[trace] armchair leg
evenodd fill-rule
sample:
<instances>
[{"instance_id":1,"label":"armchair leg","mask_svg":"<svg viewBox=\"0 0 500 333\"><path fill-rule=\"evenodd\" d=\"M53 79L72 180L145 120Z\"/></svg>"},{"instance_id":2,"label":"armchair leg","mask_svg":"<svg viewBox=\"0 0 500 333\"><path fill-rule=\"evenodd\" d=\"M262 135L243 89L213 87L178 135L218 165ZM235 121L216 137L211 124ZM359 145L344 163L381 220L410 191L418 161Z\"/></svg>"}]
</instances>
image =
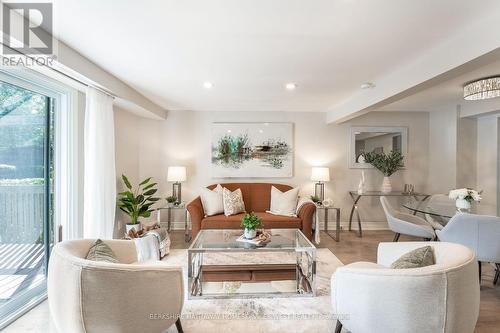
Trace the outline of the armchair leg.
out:
<instances>
[{"instance_id":1,"label":"armchair leg","mask_svg":"<svg viewBox=\"0 0 500 333\"><path fill-rule=\"evenodd\" d=\"M394 237L393 242L398 242L400 235L400 233L396 233Z\"/></svg>"},{"instance_id":2,"label":"armchair leg","mask_svg":"<svg viewBox=\"0 0 500 333\"><path fill-rule=\"evenodd\" d=\"M183 330L180 319L179 317L175 323L178 333L184 333Z\"/></svg>"},{"instance_id":3,"label":"armchair leg","mask_svg":"<svg viewBox=\"0 0 500 333\"><path fill-rule=\"evenodd\" d=\"M343 325L342 324L338 319L336 323L335 333L340 333L342 329Z\"/></svg>"},{"instance_id":4,"label":"armchair leg","mask_svg":"<svg viewBox=\"0 0 500 333\"><path fill-rule=\"evenodd\" d=\"M479 279L479 283L481 283L482 271L482 266L480 261L478 261L478 265Z\"/></svg>"},{"instance_id":5,"label":"armchair leg","mask_svg":"<svg viewBox=\"0 0 500 333\"><path fill-rule=\"evenodd\" d=\"M496 285L500 277L500 264L498 263L496 263L495 278L494 276L493 284Z\"/></svg>"}]
</instances>

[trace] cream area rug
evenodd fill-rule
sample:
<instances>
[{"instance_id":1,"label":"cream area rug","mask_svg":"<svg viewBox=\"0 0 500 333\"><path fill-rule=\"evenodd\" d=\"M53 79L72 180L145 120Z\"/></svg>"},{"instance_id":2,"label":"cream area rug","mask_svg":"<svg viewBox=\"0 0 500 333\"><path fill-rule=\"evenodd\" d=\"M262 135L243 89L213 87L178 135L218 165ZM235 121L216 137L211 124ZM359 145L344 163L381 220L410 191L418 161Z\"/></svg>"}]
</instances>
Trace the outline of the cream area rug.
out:
<instances>
[{"instance_id":1,"label":"cream area rug","mask_svg":"<svg viewBox=\"0 0 500 333\"><path fill-rule=\"evenodd\" d=\"M330 293L330 279L336 268L344 264L328 249L317 249L317 272L316 279L317 297L293 297L222 299L188 300L186 295L181 321L185 332L220 333L277 333L312 332L316 333L327 332L334 332L336 319L332 311ZM171 250L170 254L163 261L169 265L182 266L184 270L185 286L187 286L187 250ZM176 333L175 324L165 332Z\"/></svg>"}]
</instances>

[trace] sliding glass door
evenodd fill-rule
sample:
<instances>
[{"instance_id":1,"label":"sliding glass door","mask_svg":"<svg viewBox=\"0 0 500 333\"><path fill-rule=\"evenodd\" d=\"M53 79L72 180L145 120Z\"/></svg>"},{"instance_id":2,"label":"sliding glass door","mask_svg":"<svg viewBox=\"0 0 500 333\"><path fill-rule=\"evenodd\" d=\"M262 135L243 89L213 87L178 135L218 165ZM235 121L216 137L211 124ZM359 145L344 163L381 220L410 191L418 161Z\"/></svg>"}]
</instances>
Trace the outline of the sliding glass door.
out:
<instances>
[{"instance_id":1,"label":"sliding glass door","mask_svg":"<svg viewBox=\"0 0 500 333\"><path fill-rule=\"evenodd\" d=\"M52 183L53 175L53 136L54 102L53 98L38 93L17 81L1 80L0 85L0 327L24 310L39 301L46 294L46 270L51 246L53 242Z\"/></svg>"}]
</instances>

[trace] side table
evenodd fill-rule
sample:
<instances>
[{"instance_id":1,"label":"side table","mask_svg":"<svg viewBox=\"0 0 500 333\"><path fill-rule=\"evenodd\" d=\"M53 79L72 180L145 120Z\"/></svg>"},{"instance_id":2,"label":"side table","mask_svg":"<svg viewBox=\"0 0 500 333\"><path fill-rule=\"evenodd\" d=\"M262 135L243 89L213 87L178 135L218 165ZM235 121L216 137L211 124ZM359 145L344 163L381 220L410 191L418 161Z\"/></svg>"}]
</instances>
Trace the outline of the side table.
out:
<instances>
[{"instance_id":1,"label":"side table","mask_svg":"<svg viewBox=\"0 0 500 333\"><path fill-rule=\"evenodd\" d=\"M157 215L157 224L161 226L162 223L168 223L167 224L167 229L170 233L171 227L172 211L176 211L180 210L184 212L184 224L185 238L185 242L187 242L191 241L191 234L189 228L189 214L187 210L186 205L185 203L181 203L178 205L169 206L165 207L161 207L156 209ZM166 209L167 213L167 220L166 222L162 222L161 219L161 211Z\"/></svg>"},{"instance_id":2,"label":"side table","mask_svg":"<svg viewBox=\"0 0 500 333\"><path fill-rule=\"evenodd\" d=\"M340 216L341 212L340 208L334 207L326 207L322 205L316 205L316 212L315 217L318 222L319 222L319 214L321 210L323 211L324 219L324 229L323 231L329 236L337 242L341 241L340 240ZM335 210L336 212L336 225L335 236L333 235L328 231L329 213L330 210Z\"/></svg>"}]
</instances>

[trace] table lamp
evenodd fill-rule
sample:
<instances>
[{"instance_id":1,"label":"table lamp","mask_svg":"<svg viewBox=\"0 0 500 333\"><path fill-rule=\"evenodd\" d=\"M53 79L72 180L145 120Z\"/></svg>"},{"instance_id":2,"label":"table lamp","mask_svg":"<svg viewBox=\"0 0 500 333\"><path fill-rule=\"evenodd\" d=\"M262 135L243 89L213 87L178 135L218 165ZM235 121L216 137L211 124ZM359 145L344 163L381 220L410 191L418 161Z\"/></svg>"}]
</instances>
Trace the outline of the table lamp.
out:
<instances>
[{"instance_id":1,"label":"table lamp","mask_svg":"<svg viewBox=\"0 0 500 333\"><path fill-rule=\"evenodd\" d=\"M327 167L313 167L312 169L311 176L311 180L317 182L315 185L315 191L314 195L320 199L320 204L324 199L324 182L326 182L330 181L330 177L329 168Z\"/></svg>"},{"instance_id":2,"label":"table lamp","mask_svg":"<svg viewBox=\"0 0 500 333\"><path fill-rule=\"evenodd\" d=\"M175 204L178 205L181 203L181 182L186 181L186 168L183 166L169 166L168 168L167 177L167 181L172 182L174 182L172 186L172 194L176 199Z\"/></svg>"}]
</instances>

